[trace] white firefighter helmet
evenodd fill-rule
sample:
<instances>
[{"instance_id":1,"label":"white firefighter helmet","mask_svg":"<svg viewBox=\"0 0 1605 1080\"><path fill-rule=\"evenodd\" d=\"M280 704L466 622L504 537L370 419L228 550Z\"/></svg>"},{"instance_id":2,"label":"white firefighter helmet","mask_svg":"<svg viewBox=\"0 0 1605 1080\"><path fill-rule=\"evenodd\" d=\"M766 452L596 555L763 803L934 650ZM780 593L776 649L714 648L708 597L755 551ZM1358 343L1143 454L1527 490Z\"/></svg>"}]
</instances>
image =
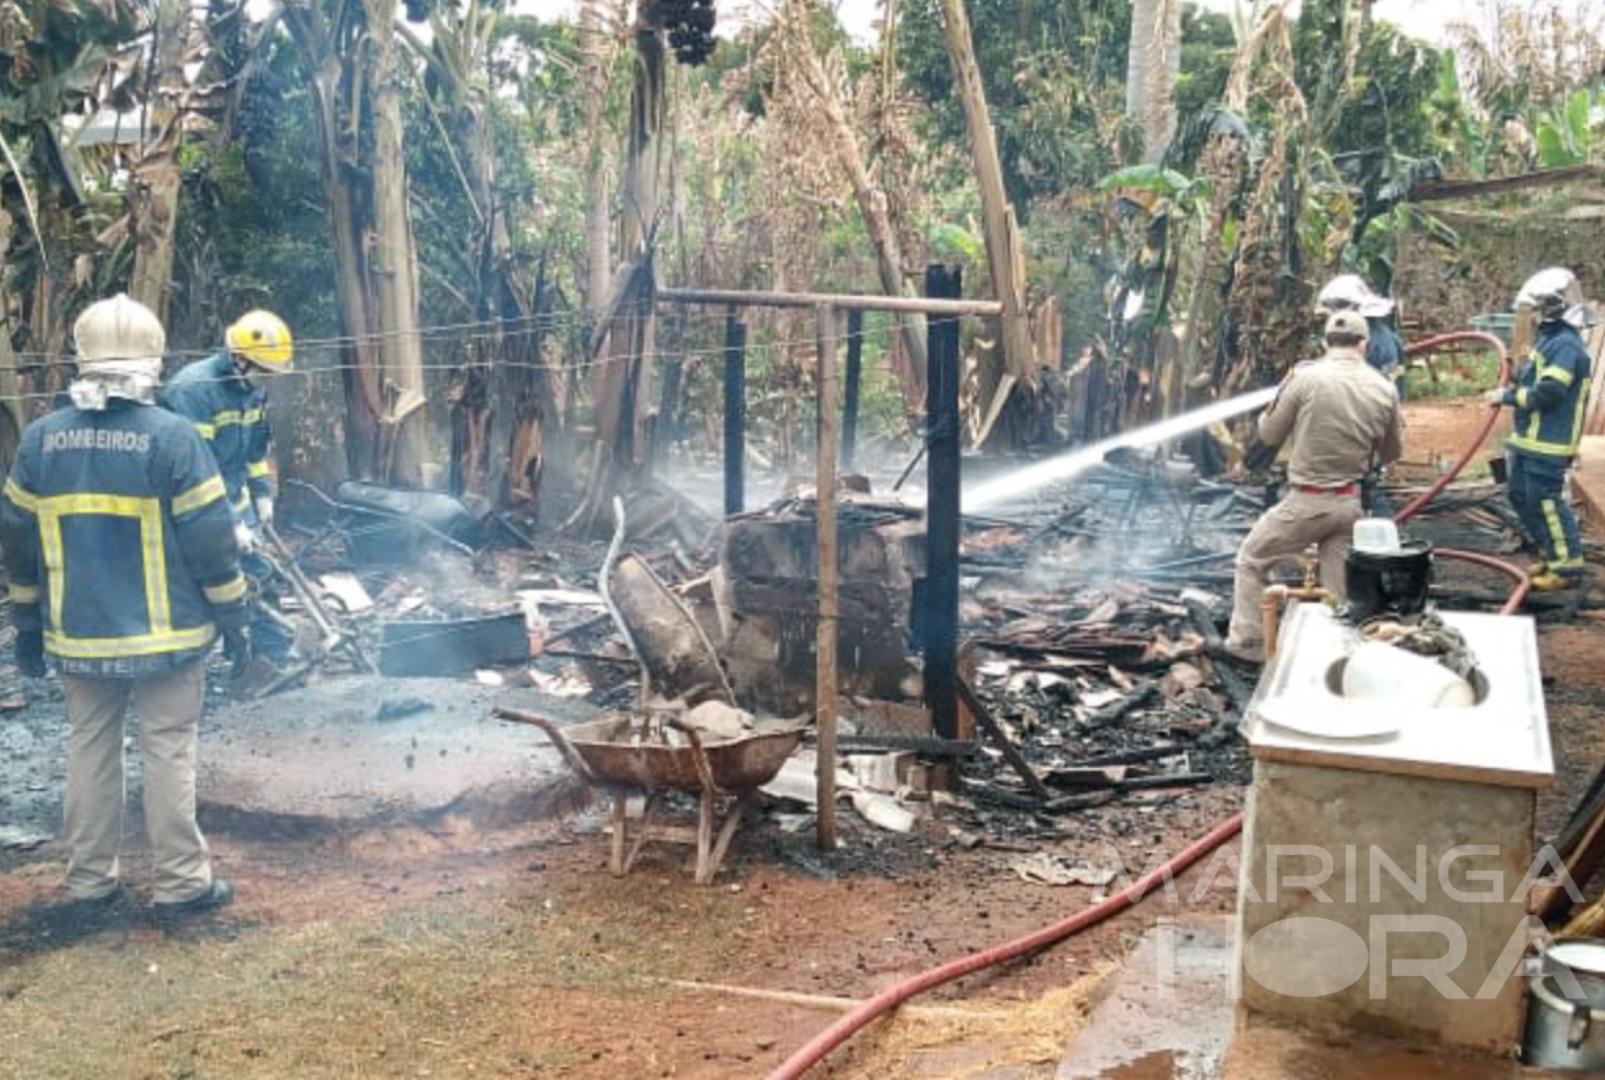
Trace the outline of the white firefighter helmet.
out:
<instances>
[{"instance_id":1,"label":"white firefighter helmet","mask_svg":"<svg viewBox=\"0 0 1605 1080\"><path fill-rule=\"evenodd\" d=\"M1334 278L1323 287L1317 297L1316 307L1319 314L1328 315L1338 311L1354 311L1366 318L1387 317L1394 310L1394 301L1376 294L1360 276L1353 274L1344 274Z\"/></svg>"},{"instance_id":2,"label":"white firefighter helmet","mask_svg":"<svg viewBox=\"0 0 1605 1080\"><path fill-rule=\"evenodd\" d=\"M79 316L72 327L80 378L68 389L73 400L80 408L103 409L108 397L122 397L145 402L152 401L160 379L166 343L165 332L157 316L146 306L121 293L90 305Z\"/></svg>"},{"instance_id":3,"label":"white firefighter helmet","mask_svg":"<svg viewBox=\"0 0 1605 1080\"><path fill-rule=\"evenodd\" d=\"M1550 267L1535 273L1523 284L1512 306L1517 309L1530 307L1536 310L1540 321L1562 320L1580 329L1594 324L1593 312L1584 300L1580 284L1572 271L1564 267Z\"/></svg>"}]
</instances>

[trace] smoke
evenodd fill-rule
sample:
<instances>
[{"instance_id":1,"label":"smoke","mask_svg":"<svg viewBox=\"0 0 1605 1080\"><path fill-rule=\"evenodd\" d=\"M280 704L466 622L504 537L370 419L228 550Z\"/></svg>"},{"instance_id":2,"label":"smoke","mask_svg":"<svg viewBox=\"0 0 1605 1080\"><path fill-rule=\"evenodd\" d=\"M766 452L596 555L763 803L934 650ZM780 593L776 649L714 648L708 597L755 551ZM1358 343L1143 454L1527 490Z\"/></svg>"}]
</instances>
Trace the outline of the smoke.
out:
<instances>
[{"instance_id":1,"label":"smoke","mask_svg":"<svg viewBox=\"0 0 1605 1080\"><path fill-rule=\"evenodd\" d=\"M1145 447L1169 440L1268 404L1277 395L1277 386L1263 389L1212 404L1148 426L1119 434L1093 444L989 480L962 494L963 512L978 513L1022 497L1046 485L1071 479L1103 461L1105 455L1116 449Z\"/></svg>"}]
</instances>

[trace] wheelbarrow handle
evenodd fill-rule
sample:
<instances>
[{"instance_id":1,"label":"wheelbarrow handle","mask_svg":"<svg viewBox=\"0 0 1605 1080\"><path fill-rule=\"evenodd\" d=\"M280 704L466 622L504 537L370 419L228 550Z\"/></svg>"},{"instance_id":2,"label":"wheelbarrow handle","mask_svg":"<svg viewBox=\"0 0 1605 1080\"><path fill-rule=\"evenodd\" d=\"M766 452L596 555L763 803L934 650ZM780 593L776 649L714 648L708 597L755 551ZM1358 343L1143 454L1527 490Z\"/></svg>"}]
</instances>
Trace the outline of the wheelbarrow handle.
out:
<instances>
[{"instance_id":1,"label":"wheelbarrow handle","mask_svg":"<svg viewBox=\"0 0 1605 1080\"><path fill-rule=\"evenodd\" d=\"M558 725L548 718L535 713L503 707L497 707L492 710L492 716L500 719L536 727L543 731L557 748L574 772L585 782L595 785L600 784L583 758Z\"/></svg>"},{"instance_id":2,"label":"wheelbarrow handle","mask_svg":"<svg viewBox=\"0 0 1605 1080\"><path fill-rule=\"evenodd\" d=\"M678 718L671 716L666 719L667 725L686 736L692 752L693 763L704 791L710 795L722 793L715 782L711 765L708 760L698 731Z\"/></svg>"}]
</instances>

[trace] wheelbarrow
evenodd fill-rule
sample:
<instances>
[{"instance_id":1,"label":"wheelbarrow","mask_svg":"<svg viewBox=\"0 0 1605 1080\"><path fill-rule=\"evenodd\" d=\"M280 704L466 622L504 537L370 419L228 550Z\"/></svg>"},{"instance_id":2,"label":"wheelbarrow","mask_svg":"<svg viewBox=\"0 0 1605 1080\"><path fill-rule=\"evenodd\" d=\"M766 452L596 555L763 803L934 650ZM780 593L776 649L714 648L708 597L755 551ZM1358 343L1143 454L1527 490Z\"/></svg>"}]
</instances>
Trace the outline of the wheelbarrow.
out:
<instances>
[{"instance_id":1,"label":"wheelbarrow","mask_svg":"<svg viewBox=\"0 0 1605 1080\"><path fill-rule=\"evenodd\" d=\"M790 725L729 740L705 743L698 731L672 716L666 723L686 738L684 746L649 740L638 721L624 714L562 728L546 717L522 710L495 708L494 717L541 728L571 768L586 784L612 792L610 871L615 877L627 874L647 839L694 845L697 853L694 878L698 885L712 882L745 812L754 804L757 788L773 779L802 741L807 725ZM671 790L699 794L699 810L696 828L655 821L663 796ZM627 838L626 801L634 793L643 793L647 802L632 841ZM722 799L731 800L723 821L715 830Z\"/></svg>"}]
</instances>

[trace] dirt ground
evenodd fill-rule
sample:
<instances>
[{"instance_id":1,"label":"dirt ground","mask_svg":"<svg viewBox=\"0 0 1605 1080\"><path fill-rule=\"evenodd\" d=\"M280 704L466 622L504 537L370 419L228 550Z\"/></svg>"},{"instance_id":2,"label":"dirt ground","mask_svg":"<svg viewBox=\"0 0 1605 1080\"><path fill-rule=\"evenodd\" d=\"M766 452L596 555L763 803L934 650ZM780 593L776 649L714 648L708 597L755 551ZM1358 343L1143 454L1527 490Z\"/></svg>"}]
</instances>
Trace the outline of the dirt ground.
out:
<instances>
[{"instance_id":1,"label":"dirt ground","mask_svg":"<svg viewBox=\"0 0 1605 1080\"><path fill-rule=\"evenodd\" d=\"M176 931L156 925L134 905L86 922L53 909L59 868L44 856L0 876L0 1073L27 1077L103 1074L111 1061L119 1075L378 1075L751 1076L774 1065L833 1016L829 1011L671 985L679 980L835 996L861 997L932 964L1043 925L1089 902L1089 888L1029 885L1006 868L1018 853L957 848L930 825L923 843L864 857L874 834L849 826L847 851L829 860L812 852L811 837L760 826L738 840L733 869L709 889L692 885L677 853L652 852L622 881L608 877L597 813L489 834L442 826L279 841L214 836L219 871L239 883L239 900L222 915ZM976 1029L1019 1028L1011 1008L1103 973L1167 906L1161 901L1018 966L932 996L962 1002L965 1016L938 1015L877 1033L905 1053L927 1041L974 1040ZM1041 1017L999 1050L994 1060L1055 1060L1080 1016L1070 999L1046 1027ZM1194 903L1195 878L1177 890L1186 908L1225 912L1233 906L1232 874L1224 870ZM890 1075L871 1038L862 1039L841 1075ZM1235 810L1235 792L1200 799L1193 813L1202 826ZM1162 836L1136 838L1123 852L1135 874ZM1107 856L1107 847L1067 843L1062 848Z\"/></svg>"},{"instance_id":2,"label":"dirt ground","mask_svg":"<svg viewBox=\"0 0 1605 1080\"><path fill-rule=\"evenodd\" d=\"M1241 790L1216 785L1114 816L1097 807L1065 821L1057 839L973 845L937 806L910 839L877 832L844 812L845 850L826 857L772 818L740 833L726 871L712 888L693 885L680 852L650 849L628 878L610 878L600 811L482 832L450 817L430 825L291 836L254 835L247 819L212 837L219 870L238 884L238 902L219 915L178 929L155 924L136 901L85 920L60 907L58 854L52 846L0 856L0 1076L396 1076L751 1077L761 1075L838 1015L830 1008L762 998L739 989L859 999L923 968L1040 927L1090 903L1094 888L1027 883L1010 866L1039 847L1089 864L1140 870L1158 852L1174 852L1241 807ZM1160 896L1030 960L949 986L918 1000L931 1008L873 1026L833 1059L831 1075L846 1076L1053 1076L1064 1049L1085 1019L1092 990L1160 917L1228 914L1234 906L1235 859L1184 875L1174 903ZM1560 783L1541 803L1541 829L1554 830L1605 756L1605 667L1598 663L1605 623L1587 618L1541 631ZM1408 462L1427 468L1433 453L1449 454L1479 418L1475 404L1412 405ZM148 869L136 853L129 880L137 897L148 896ZM927 1056L922 1049L969 1047L960 1057Z\"/></svg>"}]
</instances>

